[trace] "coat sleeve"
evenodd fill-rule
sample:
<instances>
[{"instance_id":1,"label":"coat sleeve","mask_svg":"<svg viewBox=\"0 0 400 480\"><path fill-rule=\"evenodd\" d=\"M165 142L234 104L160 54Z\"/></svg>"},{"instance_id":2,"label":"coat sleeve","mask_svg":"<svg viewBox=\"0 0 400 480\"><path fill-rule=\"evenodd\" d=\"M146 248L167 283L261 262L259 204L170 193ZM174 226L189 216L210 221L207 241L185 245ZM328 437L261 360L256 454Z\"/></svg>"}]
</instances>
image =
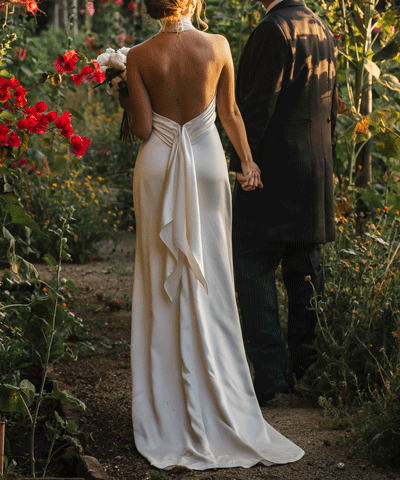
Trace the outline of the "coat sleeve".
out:
<instances>
[{"instance_id":1,"label":"coat sleeve","mask_svg":"<svg viewBox=\"0 0 400 480\"><path fill-rule=\"evenodd\" d=\"M266 19L260 23L253 33L250 39L251 43L247 45L240 62L237 81L237 102L245 124L248 140L254 160L257 164L258 149L264 133L268 127L274 112L276 103L282 86L282 82L291 54L291 48L285 36L280 28L274 21ZM241 170L240 159L232 146L231 153L230 170L240 172Z\"/></svg>"}]
</instances>

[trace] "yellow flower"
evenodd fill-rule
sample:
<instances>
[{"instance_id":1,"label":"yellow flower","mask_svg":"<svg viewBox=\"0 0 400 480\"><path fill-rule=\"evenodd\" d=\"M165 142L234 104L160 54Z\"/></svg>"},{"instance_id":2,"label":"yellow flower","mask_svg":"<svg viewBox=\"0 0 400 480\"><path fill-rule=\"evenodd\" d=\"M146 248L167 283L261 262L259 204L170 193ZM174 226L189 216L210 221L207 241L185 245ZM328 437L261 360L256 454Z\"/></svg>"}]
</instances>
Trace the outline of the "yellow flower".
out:
<instances>
[{"instance_id":1,"label":"yellow flower","mask_svg":"<svg viewBox=\"0 0 400 480\"><path fill-rule=\"evenodd\" d=\"M389 207L385 206L384 209L385 212L387 213L389 211Z\"/></svg>"},{"instance_id":2,"label":"yellow flower","mask_svg":"<svg viewBox=\"0 0 400 480\"><path fill-rule=\"evenodd\" d=\"M51 185L55 188L58 186L56 185L58 184L54 183Z\"/></svg>"},{"instance_id":3,"label":"yellow flower","mask_svg":"<svg viewBox=\"0 0 400 480\"><path fill-rule=\"evenodd\" d=\"M382 210L379 208L377 208L377 211L380 212Z\"/></svg>"},{"instance_id":4,"label":"yellow flower","mask_svg":"<svg viewBox=\"0 0 400 480\"><path fill-rule=\"evenodd\" d=\"M86 178L89 180L90 180L93 178L89 175L88 174Z\"/></svg>"},{"instance_id":5,"label":"yellow flower","mask_svg":"<svg viewBox=\"0 0 400 480\"><path fill-rule=\"evenodd\" d=\"M357 267L356 265L355 270L359 271L359 269L360 269L358 265Z\"/></svg>"},{"instance_id":6,"label":"yellow flower","mask_svg":"<svg viewBox=\"0 0 400 480\"><path fill-rule=\"evenodd\" d=\"M339 226L339 230L342 231L343 231L343 226Z\"/></svg>"}]
</instances>

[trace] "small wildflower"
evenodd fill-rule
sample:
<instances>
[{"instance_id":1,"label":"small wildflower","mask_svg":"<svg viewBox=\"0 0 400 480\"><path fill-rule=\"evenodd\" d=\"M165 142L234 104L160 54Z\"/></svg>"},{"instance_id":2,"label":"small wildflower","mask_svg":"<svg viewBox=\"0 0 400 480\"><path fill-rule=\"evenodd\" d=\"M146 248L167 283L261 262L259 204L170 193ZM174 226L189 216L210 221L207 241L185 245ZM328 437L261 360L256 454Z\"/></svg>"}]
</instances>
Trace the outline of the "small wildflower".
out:
<instances>
[{"instance_id":1,"label":"small wildflower","mask_svg":"<svg viewBox=\"0 0 400 480\"><path fill-rule=\"evenodd\" d=\"M379 213L381 210L381 208L378 207L377 210Z\"/></svg>"},{"instance_id":2,"label":"small wildflower","mask_svg":"<svg viewBox=\"0 0 400 480\"><path fill-rule=\"evenodd\" d=\"M386 213L389 211L389 208L390 207L386 206L383 208Z\"/></svg>"}]
</instances>

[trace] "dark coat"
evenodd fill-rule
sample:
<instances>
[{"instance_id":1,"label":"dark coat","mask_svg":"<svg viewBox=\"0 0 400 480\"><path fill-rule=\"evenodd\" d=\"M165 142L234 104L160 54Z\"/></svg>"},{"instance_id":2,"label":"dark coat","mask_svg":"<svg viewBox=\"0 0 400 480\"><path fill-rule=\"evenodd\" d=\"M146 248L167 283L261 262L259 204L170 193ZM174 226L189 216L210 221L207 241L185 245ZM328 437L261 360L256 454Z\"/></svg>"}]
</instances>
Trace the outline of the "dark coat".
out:
<instances>
[{"instance_id":1,"label":"dark coat","mask_svg":"<svg viewBox=\"0 0 400 480\"><path fill-rule=\"evenodd\" d=\"M332 139L337 113L336 74L336 51L335 42L327 26L300 0L285 0L273 8L252 32L242 53L238 69L236 92L237 102L242 114L254 160L261 169L264 189L246 192L236 183L233 198L233 235L245 242L275 241L324 243L335 240L333 196ZM240 160L232 147L230 170L241 172Z\"/></svg>"}]
</instances>

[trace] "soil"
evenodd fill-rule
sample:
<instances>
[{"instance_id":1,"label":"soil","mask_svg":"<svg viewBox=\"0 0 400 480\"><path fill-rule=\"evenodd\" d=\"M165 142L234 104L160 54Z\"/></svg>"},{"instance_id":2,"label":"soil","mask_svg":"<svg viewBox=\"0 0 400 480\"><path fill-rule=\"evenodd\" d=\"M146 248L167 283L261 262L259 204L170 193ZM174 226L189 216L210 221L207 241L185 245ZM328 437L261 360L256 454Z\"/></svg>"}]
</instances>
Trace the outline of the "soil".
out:
<instances>
[{"instance_id":1,"label":"soil","mask_svg":"<svg viewBox=\"0 0 400 480\"><path fill-rule=\"evenodd\" d=\"M77 348L81 351L77 362L59 362L54 367L55 373L66 385L68 390L86 403L86 409L80 417L80 428L87 440L85 454L96 457L111 478L129 480L166 479L223 480L335 480L339 479L368 480L400 479L400 471L379 468L373 465L359 447L344 445L343 440L343 431L336 429L324 419L322 410L303 402L299 397L293 394L278 394L262 411L266 420L279 431L304 449L305 455L301 460L293 464L269 467L257 466L247 469L241 468L200 471L157 471L135 450L131 418L131 388L129 347L130 335L130 307L135 241L134 233L120 233L117 244L103 243L101 251L101 257L84 265L63 264L62 276L74 282L81 291L81 296L69 295L68 307L83 319L84 330L75 339ZM51 274L45 265L36 265L43 279L49 278Z\"/></svg>"}]
</instances>

